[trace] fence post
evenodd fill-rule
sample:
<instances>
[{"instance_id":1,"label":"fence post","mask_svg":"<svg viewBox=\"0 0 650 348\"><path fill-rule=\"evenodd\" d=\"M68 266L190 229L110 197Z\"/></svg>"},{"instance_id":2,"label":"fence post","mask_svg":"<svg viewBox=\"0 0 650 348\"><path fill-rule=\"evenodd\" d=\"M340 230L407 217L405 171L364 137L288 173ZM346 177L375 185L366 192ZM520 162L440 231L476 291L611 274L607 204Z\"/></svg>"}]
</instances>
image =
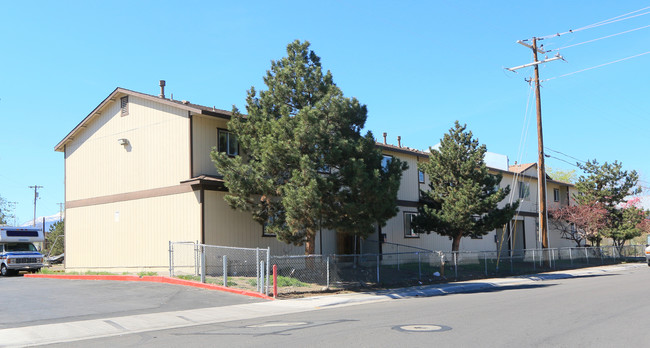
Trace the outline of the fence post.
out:
<instances>
[{"instance_id":1,"label":"fence post","mask_svg":"<svg viewBox=\"0 0 650 348\"><path fill-rule=\"evenodd\" d=\"M259 267L260 263L259 248L256 248L256 270L257 288L259 293L260 286L259 282L260 278L260 269Z\"/></svg>"},{"instance_id":2,"label":"fence post","mask_svg":"<svg viewBox=\"0 0 650 348\"><path fill-rule=\"evenodd\" d=\"M589 248L585 247L584 250L585 251L586 263L589 264L589 260L588 253L587 249Z\"/></svg>"},{"instance_id":3,"label":"fence post","mask_svg":"<svg viewBox=\"0 0 650 348\"><path fill-rule=\"evenodd\" d=\"M420 252L417 252L418 258L418 279L421 280L421 261Z\"/></svg>"},{"instance_id":4,"label":"fence post","mask_svg":"<svg viewBox=\"0 0 650 348\"><path fill-rule=\"evenodd\" d=\"M197 239L194 244L194 260L195 272L195 276L199 276L199 266L200 268L199 261L200 254L199 256L199 244Z\"/></svg>"},{"instance_id":5,"label":"fence post","mask_svg":"<svg viewBox=\"0 0 650 348\"><path fill-rule=\"evenodd\" d=\"M205 283L206 281L206 263L205 246L203 245L200 246L201 250L201 283Z\"/></svg>"},{"instance_id":6,"label":"fence post","mask_svg":"<svg viewBox=\"0 0 650 348\"><path fill-rule=\"evenodd\" d=\"M169 241L169 277L173 277L173 246L172 241Z\"/></svg>"},{"instance_id":7,"label":"fence post","mask_svg":"<svg viewBox=\"0 0 650 348\"><path fill-rule=\"evenodd\" d=\"M451 252L453 253L454 267L455 274L455 278L458 279L458 275L457 262L457 253L459 252Z\"/></svg>"},{"instance_id":8,"label":"fence post","mask_svg":"<svg viewBox=\"0 0 650 348\"><path fill-rule=\"evenodd\" d=\"M569 248L570 264L573 265L572 250L572 248Z\"/></svg>"},{"instance_id":9,"label":"fence post","mask_svg":"<svg viewBox=\"0 0 650 348\"><path fill-rule=\"evenodd\" d=\"M399 245L397 245L397 269L399 272L400 268L400 258L399 249Z\"/></svg>"},{"instance_id":10,"label":"fence post","mask_svg":"<svg viewBox=\"0 0 650 348\"><path fill-rule=\"evenodd\" d=\"M488 275L487 257L487 252L484 252L484 257L485 273L486 278Z\"/></svg>"},{"instance_id":11,"label":"fence post","mask_svg":"<svg viewBox=\"0 0 650 348\"><path fill-rule=\"evenodd\" d=\"M604 264L603 254L603 250L602 247L599 247L601 260L601 264Z\"/></svg>"},{"instance_id":12,"label":"fence post","mask_svg":"<svg viewBox=\"0 0 650 348\"><path fill-rule=\"evenodd\" d=\"M377 282L379 285L380 279L380 257L378 253L376 258L377 264Z\"/></svg>"},{"instance_id":13,"label":"fence post","mask_svg":"<svg viewBox=\"0 0 650 348\"><path fill-rule=\"evenodd\" d=\"M270 262L270 247L267 247L266 267L265 288L265 293L268 297L269 289L269 282Z\"/></svg>"},{"instance_id":14,"label":"fence post","mask_svg":"<svg viewBox=\"0 0 650 348\"><path fill-rule=\"evenodd\" d=\"M512 274L514 273L513 264L513 253L512 250L509 254L510 261L511 271L510 273Z\"/></svg>"},{"instance_id":15,"label":"fence post","mask_svg":"<svg viewBox=\"0 0 650 348\"><path fill-rule=\"evenodd\" d=\"M533 268L534 272L536 269L536 264L535 253L535 249L532 249L533 266Z\"/></svg>"},{"instance_id":16,"label":"fence post","mask_svg":"<svg viewBox=\"0 0 650 348\"><path fill-rule=\"evenodd\" d=\"M226 287L227 287L227 272L228 274L227 267L227 255L223 255L223 286Z\"/></svg>"},{"instance_id":17,"label":"fence post","mask_svg":"<svg viewBox=\"0 0 650 348\"><path fill-rule=\"evenodd\" d=\"M444 265L444 253L440 251L439 252L441 263L441 272L440 272L442 277L444 277L445 273L444 270L445 270Z\"/></svg>"},{"instance_id":18,"label":"fence post","mask_svg":"<svg viewBox=\"0 0 650 348\"><path fill-rule=\"evenodd\" d=\"M327 256L327 272L326 289L330 290L329 289L330 281L330 258L331 257Z\"/></svg>"},{"instance_id":19,"label":"fence post","mask_svg":"<svg viewBox=\"0 0 650 348\"><path fill-rule=\"evenodd\" d=\"M265 271L264 262L262 259L259 264L259 269L258 274L261 276L259 276L257 281L258 285L258 292L263 293L264 293L264 277Z\"/></svg>"}]
</instances>

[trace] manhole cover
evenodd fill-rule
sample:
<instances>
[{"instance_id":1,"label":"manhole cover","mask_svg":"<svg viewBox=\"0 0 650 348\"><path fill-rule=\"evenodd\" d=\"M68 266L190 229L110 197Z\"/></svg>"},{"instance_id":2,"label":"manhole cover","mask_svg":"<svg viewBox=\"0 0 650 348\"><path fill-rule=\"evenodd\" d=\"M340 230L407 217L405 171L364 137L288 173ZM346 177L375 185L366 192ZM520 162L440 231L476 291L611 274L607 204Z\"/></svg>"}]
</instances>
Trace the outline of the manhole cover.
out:
<instances>
[{"instance_id":1,"label":"manhole cover","mask_svg":"<svg viewBox=\"0 0 650 348\"><path fill-rule=\"evenodd\" d=\"M246 327L252 328L256 328L275 327L282 327L299 326L306 325L309 323L305 322L271 322L273 323L268 323L252 325Z\"/></svg>"},{"instance_id":2,"label":"manhole cover","mask_svg":"<svg viewBox=\"0 0 650 348\"><path fill-rule=\"evenodd\" d=\"M451 328L446 326L439 325L425 324L416 324L412 325L408 325L396 326L392 328L395 330L407 332L437 332L451 330Z\"/></svg>"}]
</instances>

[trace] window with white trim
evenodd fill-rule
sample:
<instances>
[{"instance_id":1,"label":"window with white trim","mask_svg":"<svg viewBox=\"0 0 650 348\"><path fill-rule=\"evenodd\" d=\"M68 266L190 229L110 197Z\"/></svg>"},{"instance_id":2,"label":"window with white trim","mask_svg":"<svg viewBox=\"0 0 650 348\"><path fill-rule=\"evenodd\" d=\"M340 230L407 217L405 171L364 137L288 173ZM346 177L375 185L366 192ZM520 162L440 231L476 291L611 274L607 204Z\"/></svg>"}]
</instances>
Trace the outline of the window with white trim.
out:
<instances>
[{"instance_id":1,"label":"window with white trim","mask_svg":"<svg viewBox=\"0 0 650 348\"><path fill-rule=\"evenodd\" d=\"M530 200L530 184L526 182L519 181L519 198L527 201Z\"/></svg>"},{"instance_id":2,"label":"window with white trim","mask_svg":"<svg viewBox=\"0 0 650 348\"><path fill-rule=\"evenodd\" d=\"M222 129L218 129L218 152L225 152L229 156L237 156L239 151L239 147L238 142L235 135L228 131Z\"/></svg>"},{"instance_id":3,"label":"window with white trim","mask_svg":"<svg viewBox=\"0 0 650 348\"><path fill-rule=\"evenodd\" d=\"M412 224L413 218L418 214L414 212L404 212L404 237L407 238L419 238L419 236L414 230Z\"/></svg>"}]
</instances>

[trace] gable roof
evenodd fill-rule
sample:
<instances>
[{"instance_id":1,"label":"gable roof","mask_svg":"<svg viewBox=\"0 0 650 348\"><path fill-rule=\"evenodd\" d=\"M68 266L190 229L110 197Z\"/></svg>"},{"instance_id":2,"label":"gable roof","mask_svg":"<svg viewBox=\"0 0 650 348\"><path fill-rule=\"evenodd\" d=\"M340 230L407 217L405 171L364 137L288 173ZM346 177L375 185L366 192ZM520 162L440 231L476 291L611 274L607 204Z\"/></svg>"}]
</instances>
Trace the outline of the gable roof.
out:
<instances>
[{"instance_id":1,"label":"gable roof","mask_svg":"<svg viewBox=\"0 0 650 348\"><path fill-rule=\"evenodd\" d=\"M524 164L520 164L510 165L509 167L509 171L517 173L522 173L534 166L536 166L536 163L528 163Z\"/></svg>"},{"instance_id":2,"label":"gable roof","mask_svg":"<svg viewBox=\"0 0 650 348\"><path fill-rule=\"evenodd\" d=\"M112 92L94 109L71 131L55 146L55 151L63 152L65 144L74 139L74 136L84 129L88 123L92 121L107 105L121 97L127 95L133 96L182 109L197 114L230 119L232 115L231 112L223 110L191 103L185 101L181 101L164 98L118 87Z\"/></svg>"}]
</instances>

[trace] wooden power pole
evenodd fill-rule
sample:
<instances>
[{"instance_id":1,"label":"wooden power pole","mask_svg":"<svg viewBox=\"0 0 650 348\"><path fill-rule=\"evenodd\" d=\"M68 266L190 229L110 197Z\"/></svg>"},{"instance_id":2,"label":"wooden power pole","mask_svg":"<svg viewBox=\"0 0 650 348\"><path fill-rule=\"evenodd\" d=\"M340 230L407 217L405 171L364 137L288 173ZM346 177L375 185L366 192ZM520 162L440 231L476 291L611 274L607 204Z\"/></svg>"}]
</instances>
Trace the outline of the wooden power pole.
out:
<instances>
[{"instance_id":1,"label":"wooden power pole","mask_svg":"<svg viewBox=\"0 0 650 348\"><path fill-rule=\"evenodd\" d=\"M538 60L538 52L543 54L546 53L543 49L537 47L537 38L532 38L532 46L520 40L518 43L533 50L533 62L528 64L512 68L506 70L513 71L525 67L534 66L534 76L536 103L537 119L538 151L538 196L539 200L538 204L539 230L541 237L543 248L549 248L546 198L546 181L545 162L543 139L541 108L540 83L538 66L541 64L555 60L564 59L559 54L552 58L541 61Z\"/></svg>"}]
</instances>

